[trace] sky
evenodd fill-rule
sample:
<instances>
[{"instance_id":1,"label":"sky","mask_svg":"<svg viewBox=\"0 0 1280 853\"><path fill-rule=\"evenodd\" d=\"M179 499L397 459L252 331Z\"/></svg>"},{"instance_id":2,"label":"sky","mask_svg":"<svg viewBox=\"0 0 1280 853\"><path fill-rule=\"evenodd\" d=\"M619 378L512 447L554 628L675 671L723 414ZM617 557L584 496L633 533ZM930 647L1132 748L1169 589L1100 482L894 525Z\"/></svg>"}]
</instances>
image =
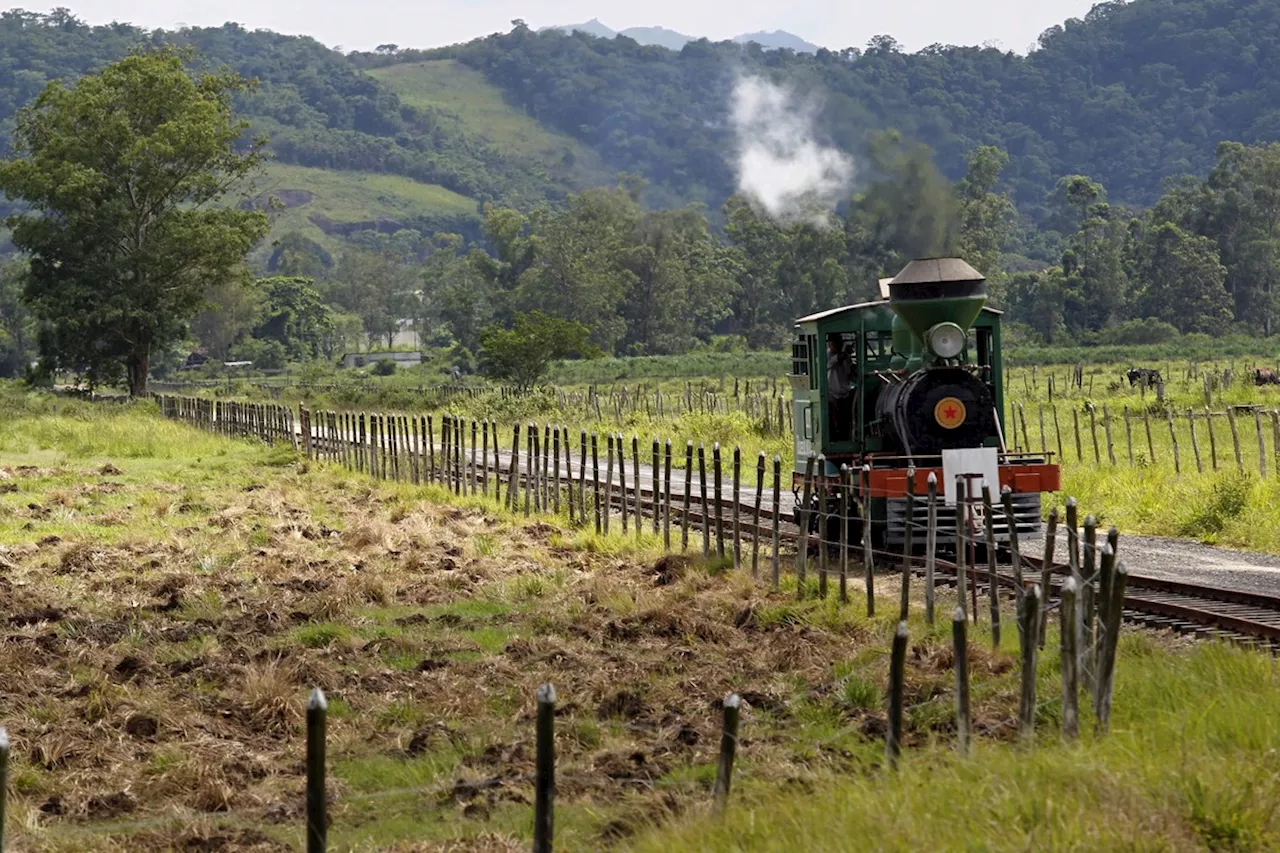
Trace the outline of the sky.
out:
<instances>
[{"instance_id":1,"label":"sky","mask_svg":"<svg viewBox=\"0 0 1280 853\"><path fill-rule=\"evenodd\" d=\"M872 36L888 33L912 52L933 43L972 45L990 44L1024 54L1043 30L1070 17L1083 17L1095 0L864 0L854 3L844 0L653 0L639 3L616 0L307 0L63 0L45 5L28 2L19 7L43 12L62 5L90 24L125 22L144 27L216 26L232 20L248 28L311 36L331 47L366 50L387 43L420 48L440 46L510 29L510 20L520 17L532 27L580 23L596 17L617 31L632 26L662 26L691 35L721 40L743 33L784 29L820 45L835 49L864 46Z\"/></svg>"}]
</instances>

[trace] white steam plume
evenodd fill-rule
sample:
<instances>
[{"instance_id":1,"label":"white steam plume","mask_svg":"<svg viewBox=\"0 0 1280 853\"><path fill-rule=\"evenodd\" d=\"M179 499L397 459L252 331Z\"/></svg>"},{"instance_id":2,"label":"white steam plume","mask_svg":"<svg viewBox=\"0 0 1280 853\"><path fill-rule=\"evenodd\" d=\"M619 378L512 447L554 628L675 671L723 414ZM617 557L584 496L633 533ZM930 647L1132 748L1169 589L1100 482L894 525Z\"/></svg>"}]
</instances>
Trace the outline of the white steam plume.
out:
<instances>
[{"instance_id":1,"label":"white steam plume","mask_svg":"<svg viewBox=\"0 0 1280 853\"><path fill-rule=\"evenodd\" d=\"M732 97L732 118L736 140L737 189L774 218L783 222L809 222L820 228L830 223L830 210L849 189L854 177L854 162L840 150L820 144L815 138L814 125L818 104L800 100L790 91L758 77L742 76L737 80Z\"/></svg>"}]
</instances>

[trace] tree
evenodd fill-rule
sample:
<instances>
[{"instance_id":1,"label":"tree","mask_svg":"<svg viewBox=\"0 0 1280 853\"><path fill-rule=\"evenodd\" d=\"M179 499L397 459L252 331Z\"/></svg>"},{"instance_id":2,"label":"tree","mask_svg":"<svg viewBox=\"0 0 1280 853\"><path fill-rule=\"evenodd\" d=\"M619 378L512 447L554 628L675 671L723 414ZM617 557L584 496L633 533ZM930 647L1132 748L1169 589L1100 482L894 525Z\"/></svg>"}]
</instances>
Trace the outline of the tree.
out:
<instances>
[{"instance_id":1,"label":"tree","mask_svg":"<svg viewBox=\"0 0 1280 853\"><path fill-rule=\"evenodd\" d=\"M551 361L575 356L592 357L599 353L589 342L590 331L581 323L548 315L540 311L517 315L513 329L507 330L497 326L489 326L481 334L480 364L482 372L496 379L507 380L522 389L532 388L545 373Z\"/></svg>"},{"instance_id":2,"label":"tree","mask_svg":"<svg viewBox=\"0 0 1280 853\"><path fill-rule=\"evenodd\" d=\"M231 97L250 88L250 82L232 74L192 76L183 68L187 53L167 49L133 54L68 87L55 80L18 116L14 157L0 164L0 190L35 209L9 218L15 246L31 255L25 298L41 326L40 351L47 370L84 365L93 378L107 378L124 372L131 397L145 395L151 356L182 338L210 288L236 277L247 253L265 234L269 223L262 213L217 204L261 163L263 139L251 141L243 152L235 150L248 126L232 117Z\"/></svg>"},{"instance_id":3,"label":"tree","mask_svg":"<svg viewBox=\"0 0 1280 853\"><path fill-rule=\"evenodd\" d=\"M254 338L279 341L289 359L300 361L316 358L323 351L323 342L332 328L331 313L314 286L314 281L308 278L278 276L264 280L259 283L265 292L262 319L253 332Z\"/></svg>"},{"instance_id":4,"label":"tree","mask_svg":"<svg viewBox=\"0 0 1280 853\"><path fill-rule=\"evenodd\" d=\"M206 307L193 318L191 328L193 335L212 357L226 361L233 345L249 334L262 317L263 307L263 293L242 276L210 287L206 295Z\"/></svg>"},{"instance_id":5,"label":"tree","mask_svg":"<svg viewBox=\"0 0 1280 853\"><path fill-rule=\"evenodd\" d=\"M346 311L360 316L370 343L383 338L389 348L393 346L396 335L416 313L414 305L420 288L414 269L387 252L372 252L352 247L343 253L330 281L330 298Z\"/></svg>"},{"instance_id":6,"label":"tree","mask_svg":"<svg viewBox=\"0 0 1280 853\"><path fill-rule=\"evenodd\" d=\"M1142 259L1142 276L1147 284L1142 297L1144 315L1165 321L1183 332L1223 333L1231 318L1231 298L1224 286L1227 272L1219 260L1217 249L1211 239L1188 233L1170 222L1157 227L1147 236Z\"/></svg>"},{"instance_id":7,"label":"tree","mask_svg":"<svg viewBox=\"0 0 1280 853\"><path fill-rule=\"evenodd\" d=\"M1014 205L1010 196L994 192L1001 173L1008 162L1008 154L1001 149L991 146L979 146L970 156L967 173L956 188L960 206L957 253L990 279L999 274L1002 249L1011 237L1015 215Z\"/></svg>"}]
</instances>

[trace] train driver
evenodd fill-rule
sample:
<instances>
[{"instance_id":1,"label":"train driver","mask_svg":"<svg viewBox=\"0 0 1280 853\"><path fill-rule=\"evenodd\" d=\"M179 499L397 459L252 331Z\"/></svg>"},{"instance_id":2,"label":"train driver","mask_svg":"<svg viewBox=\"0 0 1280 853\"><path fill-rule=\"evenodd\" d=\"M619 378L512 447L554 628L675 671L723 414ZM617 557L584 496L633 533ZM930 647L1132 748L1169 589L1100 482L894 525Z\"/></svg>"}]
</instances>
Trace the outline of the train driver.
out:
<instances>
[{"instance_id":1,"label":"train driver","mask_svg":"<svg viewBox=\"0 0 1280 853\"><path fill-rule=\"evenodd\" d=\"M830 440L834 442L852 441L852 406L851 363L850 354L838 334L827 336L827 386L829 413Z\"/></svg>"}]
</instances>

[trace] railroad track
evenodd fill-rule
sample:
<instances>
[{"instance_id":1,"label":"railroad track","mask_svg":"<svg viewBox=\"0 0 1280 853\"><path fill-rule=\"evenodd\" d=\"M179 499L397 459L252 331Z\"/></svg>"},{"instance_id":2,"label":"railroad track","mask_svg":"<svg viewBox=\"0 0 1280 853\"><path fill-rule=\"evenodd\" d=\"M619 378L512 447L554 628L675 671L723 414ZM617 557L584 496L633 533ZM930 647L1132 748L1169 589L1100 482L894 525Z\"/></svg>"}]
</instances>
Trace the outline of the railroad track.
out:
<instances>
[{"instance_id":1,"label":"railroad track","mask_svg":"<svg viewBox=\"0 0 1280 853\"><path fill-rule=\"evenodd\" d=\"M1131 574L1127 580L1123 617L1127 622L1157 629L1169 630L1203 639L1217 639L1280 653L1280 597L1264 594ZM1039 580L1043 561L1025 556L1022 560L1027 570L1024 581ZM989 569L985 566L978 566L975 580L978 589L986 596L989 585ZM938 560L937 565L945 574L948 585L955 585L955 564ZM1002 571L998 575L1000 585L1011 591L1016 583L1012 574ZM1051 572L1056 578L1069 575L1068 566L1055 564ZM901 555L883 552L882 559L901 561ZM1050 596L1055 598L1061 586L1056 582L1051 585ZM916 575L922 574L923 569L915 569Z\"/></svg>"}]
</instances>

